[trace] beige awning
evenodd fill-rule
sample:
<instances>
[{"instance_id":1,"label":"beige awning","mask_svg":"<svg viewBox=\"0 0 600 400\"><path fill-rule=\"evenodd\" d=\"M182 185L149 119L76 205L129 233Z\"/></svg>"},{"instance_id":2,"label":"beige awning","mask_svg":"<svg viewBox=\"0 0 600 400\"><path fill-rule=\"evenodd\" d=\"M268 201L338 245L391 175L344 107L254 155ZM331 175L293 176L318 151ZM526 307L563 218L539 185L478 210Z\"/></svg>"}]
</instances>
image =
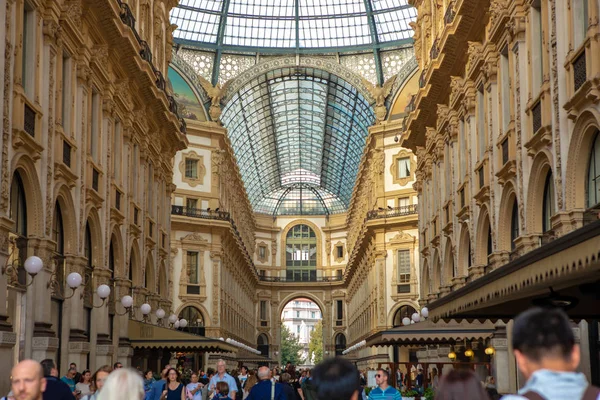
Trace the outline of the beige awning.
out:
<instances>
[{"instance_id":1,"label":"beige awning","mask_svg":"<svg viewBox=\"0 0 600 400\"><path fill-rule=\"evenodd\" d=\"M149 324L138 321L130 320L128 332L130 341L133 348L160 348L171 349L174 351L183 351L187 350L213 352L237 352L237 348L223 341L176 330Z\"/></svg>"},{"instance_id":2,"label":"beige awning","mask_svg":"<svg viewBox=\"0 0 600 400\"><path fill-rule=\"evenodd\" d=\"M366 339L366 346L408 345L438 344L455 342L461 340L484 339L492 336L495 330L494 324L489 321L482 322L474 321L469 323L465 320L459 322L452 320L447 322L443 320L436 322L430 320L406 326L397 327L376 333Z\"/></svg>"}]
</instances>

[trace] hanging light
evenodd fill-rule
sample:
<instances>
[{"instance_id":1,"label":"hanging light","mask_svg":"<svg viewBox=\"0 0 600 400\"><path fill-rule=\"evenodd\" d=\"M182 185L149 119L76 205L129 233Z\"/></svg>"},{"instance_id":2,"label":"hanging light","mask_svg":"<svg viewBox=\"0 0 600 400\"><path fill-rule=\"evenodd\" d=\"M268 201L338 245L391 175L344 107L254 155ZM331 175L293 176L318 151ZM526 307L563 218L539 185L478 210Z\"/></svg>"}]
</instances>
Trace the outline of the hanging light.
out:
<instances>
[{"instance_id":1,"label":"hanging light","mask_svg":"<svg viewBox=\"0 0 600 400\"><path fill-rule=\"evenodd\" d=\"M403 325L406 326L410 325L411 321L411 319L407 317L404 317L402 321Z\"/></svg>"},{"instance_id":2,"label":"hanging light","mask_svg":"<svg viewBox=\"0 0 600 400\"><path fill-rule=\"evenodd\" d=\"M489 356L490 356L494 355L495 351L494 347L490 344L485 350L485 354Z\"/></svg>"},{"instance_id":3,"label":"hanging light","mask_svg":"<svg viewBox=\"0 0 600 400\"><path fill-rule=\"evenodd\" d=\"M464 352L466 353L464 353L466 357L471 358L474 356L474 353L472 349L470 348L469 348Z\"/></svg>"},{"instance_id":4,"label":"hanging light","mask_svg":"<svg viewBox=\"0 0 600 400\"><path fill-rule=\"evenodd\" d=\"M423 307L421 310L421 316L424 318L428 318L429 315L429 311L427 307Z\"/></svg>"},{"instance_id":5,"label":"hanging light","mask_svg":"<svg viewBox=\"0 0 600 400\"><path fill-rule=\"evenodd\" d=\"M413 313L411 318L414 323L416 323L420 321L420 317L419 313L415 312L416 313Z\"/></svg>"},{"instance_id":6,"label":"hanging light","mask_svg":"<svg viewBox=\"0 0 600 400\"><path fill-rule=\"evenodd\" d=\"M448 354L448 358L452 360L455 360L457 356L455 352L453 351L452 351Z\"/></svg>"},{"instance_id":7,"label":"hanging light","mask_svg":"<svg viewBox=\"0 0 600 400\"><path fill-rule=\"evenodd\" d=\"M171 314L168 319L168 320L170 324L174 324L177 320L177 315L173 314Z\"/></svg>"}]
</instances>

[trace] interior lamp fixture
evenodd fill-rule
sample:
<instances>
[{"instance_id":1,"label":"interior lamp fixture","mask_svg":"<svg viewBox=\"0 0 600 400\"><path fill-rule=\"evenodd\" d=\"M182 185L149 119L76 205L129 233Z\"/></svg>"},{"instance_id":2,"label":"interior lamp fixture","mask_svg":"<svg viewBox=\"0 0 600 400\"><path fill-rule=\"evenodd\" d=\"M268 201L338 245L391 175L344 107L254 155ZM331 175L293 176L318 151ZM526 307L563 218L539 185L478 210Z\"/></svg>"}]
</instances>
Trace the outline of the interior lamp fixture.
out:
<instances>
[{"instance_id":1,"label":"interior lamp fixture","mask_svg":"<svg viewBox=\"0 0 600 400\"><path fill-rule=\"evenodd\" d=\"M160 308L156 310L155 314L157 318L157 319L162 320L165 316L166 313L165 312L162 308Z\"/></svg>"},{"instance_id":2,"label":"interior lamp fixture","mask_svg":"<svg viewBox=\"0 0 600 400\"><path fill-rule=\"evenodd\" d=\"M495 354L495 350L493 346L491 345L489 345L485 350L485 354L489 356L491 356Z\"/></svg>"},{"instance_id":3,"label":"interior lamp fixture","mask_svg":"<svg viewBox=\"0 0 600 400\"><path fill-rule=\"evenodd\" d=\"M452 350L448 355L448 358L451 360L455 360L457 357L456 353Z\"/></svg>"},{"instance_id":4,"label":"interior lamp fixture","mask_svg":"<svg viewBox=\"0 0 600 400\"><path fill-rule=\"evenodd\" d=\"M31 286L35 277L43 268L43 263L42 259L36 256L29 256L24 263L24 268L31 277L31 282L23 286L27 287ZM11 270L14 272L18 265L15 268L14 264L9 266L9 261L12 254L7 257L7 263L3 266L1 271L3 276L4 275Z\"/></svg>"},{"instance_id":5,"label":"interior lamp fixture","mask_svg":"<svg viewBox=\"0 0 600 400\"><path fill-rule=\"evenodd\" d=\"M180 318L179 323L180 328L185 328L188 324L187 320L185 319L181 319Z\"/></svg>"},{"instance_id":6,"label":"interior lamp fixture","mask_svg":"<svg viewBox=\"0 0 600 400\"><path fill-rule=\"evenodd\" d=\"M470 358L474 357L474 353L472 349L470 348L469 348L464 352L466 353L464 353L466 357Z\"/></svg>"},{"instance_id":7,"label":"interior lamp fixture","mask_svg":"<svg viewBox=\"0 0 600 400\"><path fill-rule=\"evenodd\" d=\"M65 297L65 299L69 299L73 297L76 291L83 283L83 279L81 275L76 272L72 272L67 276L66 280L67 286L73 291L70 295ZM106 300L110 295L111 289L107 284L102 284L97 287L96 292L100 298L102 302L99 306L93 305L92 304L93 308L100 308L106 304ZM38 266L34 264L38 262L36 260L31 260L34 265L34 272ZM31 273L28 269L26 260L25 266L26 270L31 274ZM32 256L34 257L38 259L38 257ZM83 297L83 292L81 296ZM41 259L39 262L41 263Z\"/></svg>"},{"instance_id":8,"label":"interior lamp fixture","mask_svg":"<svg viewBox=\"0 0 600 400\"><path fill-rule=\"evenodd\" d=\"M410 325L411 323L411 319L408 317L404 317L402 321L403 325L406 326Z\"/></svg>"},{"instance_id":9,"label":"interior lamp fixture","mask_svg":"<svg viewBox=\"0 0 600 400\"><path fill-rule=\"evenodd\" d=\"M115 310L116 314L121 316L126 314L129 313L133 305L133 300L132 296L126 295L121 298L121 303L125 310L122 314L116 311Z\"/></svg>"}]
</instances>

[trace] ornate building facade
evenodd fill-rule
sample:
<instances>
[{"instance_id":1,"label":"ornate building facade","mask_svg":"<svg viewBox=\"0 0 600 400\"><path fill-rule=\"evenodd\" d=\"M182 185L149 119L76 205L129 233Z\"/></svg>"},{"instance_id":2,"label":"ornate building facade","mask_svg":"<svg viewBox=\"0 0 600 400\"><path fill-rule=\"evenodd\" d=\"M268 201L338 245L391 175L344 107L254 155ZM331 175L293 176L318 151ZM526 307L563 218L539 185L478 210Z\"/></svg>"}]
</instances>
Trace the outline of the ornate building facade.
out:
<instances>
[{"instance_id":1,"label":"ornate building facade","mask_svg":"<svg viewBox=\"0 0 600 400\"><path fill-rule=\"evenodd\" d=\"M415 49L420 67L419 87L408 105L402 144L416 152L418 161L416 189L419 194L419 225L422 277L421 300L428 303L433 318L486 318L507 320L533 304L553 305L567 298L566 310L574 319L583 321L575 325L584 350L581 369L597 384L600 379L597 360L598 342L597 300L591 294L597 286L600 241L598 219L599 190L597 169L600 115L597 100L599 66L598 35L599 4L596 0L550 1L444 1L414 0L419 15L415 23ZM514 392L518 385L511 353L506 352L499 367L499 392ZM496 351L507 352L507 337L501 333L495 338Z\"/></svg>"},{"instance_id":2,"label":"ornate building facade","mask_svg":"<svg viewBox=\"0 0 600 400\"><path fill-rule=\"evenodd\" d=\"M172 53L168 15L173 2L105 2L8 0L1 5L0 75L3 86L0 96L3 111L1 168L0 233L0 363L6 372L22 358L55 358L62 373L71 361L90 368L119 361L127 363L131 354L128 331L129 318L141 318L139 304L148 303L153 309L170 307L172 297L168 291L170 211L172 184L172 156L187 145L184 122L178 115L173 97L166 90L166 70ZM28 275L24 268L30 256L38 256L44 264L36 275ZM134 300L131 317L118 301L125 295L132 295ZM8 391L8 373L0 378L0 390ZM110 297L103 299L105 288L96 290L104 283L110 290ZM79 282L67 278L73 272L79 273Z\"/></svg>"}]
</instances>

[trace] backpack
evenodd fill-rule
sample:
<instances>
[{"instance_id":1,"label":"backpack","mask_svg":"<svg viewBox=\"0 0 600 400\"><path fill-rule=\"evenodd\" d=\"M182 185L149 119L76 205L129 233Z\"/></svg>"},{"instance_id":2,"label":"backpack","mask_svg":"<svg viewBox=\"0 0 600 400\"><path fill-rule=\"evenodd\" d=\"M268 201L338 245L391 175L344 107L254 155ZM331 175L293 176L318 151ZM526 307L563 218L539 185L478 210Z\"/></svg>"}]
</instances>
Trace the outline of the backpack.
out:
<instances>
[{"instance_id":1,"label":"backpack","mask_svg":"<svg viewBox=\"0 0 600 400\"><path fill-rule=\"evenodd\" d=\"M596 387L592 385L589 385L583 395L581 400L596 400L600 398L600 388ZM530 391L520 395L530 400L546 400L536 392Z\"/></svg>"}]
</instances>

